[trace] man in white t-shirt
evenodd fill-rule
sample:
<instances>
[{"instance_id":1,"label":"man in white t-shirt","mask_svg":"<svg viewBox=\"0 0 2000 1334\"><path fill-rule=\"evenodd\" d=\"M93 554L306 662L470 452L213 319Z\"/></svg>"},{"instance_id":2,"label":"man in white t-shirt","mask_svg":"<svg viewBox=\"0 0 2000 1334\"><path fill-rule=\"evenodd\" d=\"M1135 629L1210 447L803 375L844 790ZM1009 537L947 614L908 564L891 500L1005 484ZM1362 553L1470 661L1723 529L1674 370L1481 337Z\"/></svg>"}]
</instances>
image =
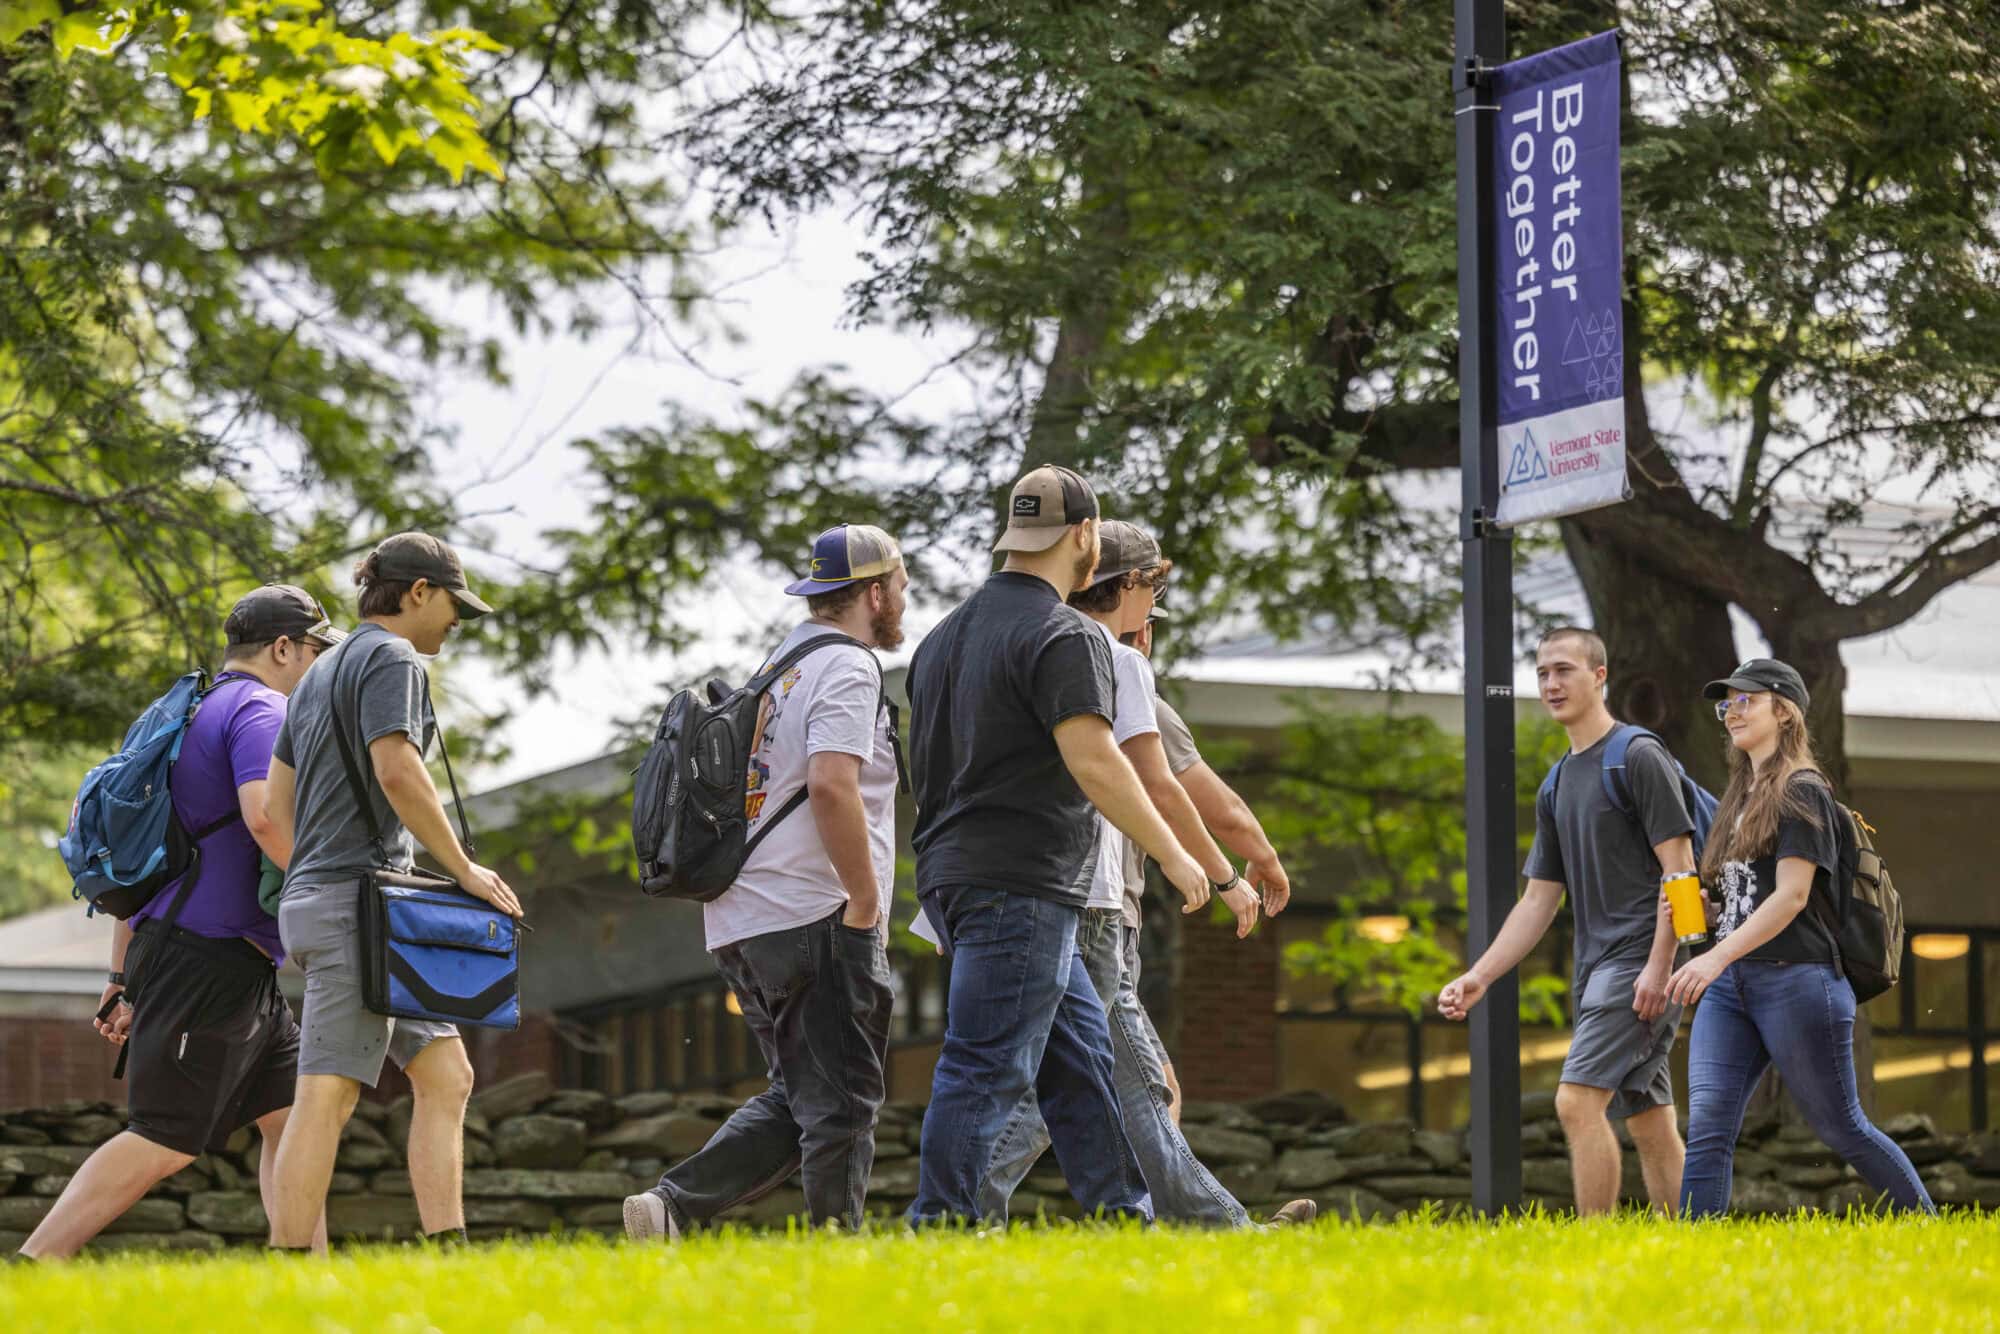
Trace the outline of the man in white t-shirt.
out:
<instances>
[{"instance_id":1,"label":"man in white t-shirt","mask_svg":"<svg viewBox=\"0 0 2000 1334\"><path fill-rule=\"evenodd\" d=\"M1098 848L1091 893L1077 932L1080 957L1107 1012L1114 1055L1114 1081L1124 1127L1152 1198L1156 1221L1244 1228L1251 1220L1242 1206L1194 1156L1171 1113L1173 1099L1153 1026L1137 998L1138 930L1124 915L1126 839L1098 814ZM1259 915L1260 897L1239 875L1207 832L1192 802L1173 774L1162 741L1151 663L1121 637L1144 626L1171 568L1155 539L1129 522L1105 521L1100 528L1100 563L1092 581L1068 599L1103 632L1111 648L1114 672L1113 736L1134 766L1149 797L1188 854L1204 867L1215 893L1236 915L1239 937L1249 934ZM982 1220L1005 1219L1010 1196L1051 1142L1036 1101L1024 1098L1006 1124L980 1188ZM1316 1212L1311 1200L1287 1204L1277 1217L1284 1222L1306 1221Z\"/></svg>"},{"instance_id":2,"label":"man in white t-shirt","mask_svg":"<svg viewBox=\"0 0 2000 1334\"><path fill-rule=\"evenodd\" d=\"M1264 913L1276 917L1289 902L1291 892L1288 875L1274 847L1250 805L1205 762L1184 719L1166 699L1156 696L1154 706L1169 768L1193 802L1206 827L1225 850L1244 859L1244 875L1260 892ZM1128 841L1126 847L1124 920L1136 933L1141 925L1140 905L1146 882L1145 856ZM1156 625L1170 618L1166 608L1155 605L1143 627L1119 637L1151 661ZM1155 1030L1150 1036L1162 1054L1164 1076L1170 1092L1172 1118L1179 1124L1182 1100L1176 1073ZM1133 983L1137 987L1137 969L1135 961Z\"/></svg>"},{"instance_id":3,"label":"man in white t-shirt","mask_svg":"<svg viewBox=\"0 0 2000 1334\"><path fill-rule=\"evenodd\" d=\"M706 941L767 1061L770 1087L735 1112L701 1150L667 1170L656 1188L626 1199L623 1215L633 1240L676 1239L731 1207L757 1199L799 1171L811 1222L859 1226L874 1153L874 1128L885 1091L884 1069L892 1003L885 934L894 869L895 802L900 766L879 664L871 650L899 647L908 578L897 543L878 527L842 524L815 539L810 573L785 591L806 598L809 615L771 656L766 669L818 638L829 641L794 661L772 684L763 703L745 803L749 837L759 840L732 887L705 907Z\"/></svg>"}]
</instances>

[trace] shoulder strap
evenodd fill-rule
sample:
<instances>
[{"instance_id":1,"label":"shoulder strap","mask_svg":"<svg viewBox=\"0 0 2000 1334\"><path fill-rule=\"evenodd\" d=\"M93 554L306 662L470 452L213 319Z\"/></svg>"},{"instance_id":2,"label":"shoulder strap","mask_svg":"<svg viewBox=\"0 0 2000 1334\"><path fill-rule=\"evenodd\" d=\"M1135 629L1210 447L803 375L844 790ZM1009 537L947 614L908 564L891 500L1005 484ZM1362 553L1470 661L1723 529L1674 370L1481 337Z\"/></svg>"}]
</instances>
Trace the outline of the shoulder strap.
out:
<instances>
[{"instance_id":1,"label":"shoulder strap","mask_svg":"<svg viewBox=\"0 0 2000 1334\"><path fill-rule=\"evenodd\" d=\"M433 719L433 733L439 747L453 801L454 811L459 828L461 846L469 860L474 858L475 847L449 757L444 732L431 699L428 675L423 673L426 707Z\"/></svg>"},{"instance_id":2,"label":"shoulder strap","mask_svg":"<svg viewBox=\"0 0 2000 1334\"><path fill-rule=\"evenodd\" d=\"M888 722L887 730L897 774L899 792L907 795L912 790L900 734L900 708L887 697L886 680L879 658L870 646L851 636L836 632L811 641L800 647L807 650L827 642L843 643L862 649L875 669L878 679L878 712L886 712ZM804 654L794 652L793 659Z\"/></svg>"},{"instance_id":3,"label":"shoulder strap","mask_svg":"<svg viewBox=\"0 0 2000 1334\"><path fill-rule=\"evenodd\" d=\"M333 733L350 791L357 805L366 830L381 863L386 867L389 862L379 824L375 816L366 783L359 769L342 724L337 700L340 677L348 647L355 641L350 638L337 652L328 680L328 705L329 727Z\"/></svg>"},{"instance_id":4,"label":"shoulder strap","mask_svg":"<svg viewBox=\"0 0 2000 1334\"><path fill-rule=\"evenodd\" d=\"M845 645L863 649L878 674L878 711L886 711L888 718L888 734L897 772L899 790L906 795L911 789L899 731L900 710L886 695L886 679L873 649L853 636L836 631L814 637L795 647L765 671L752 678L745 688L761 695L788 670L813 652L828 646ZM809 799L809 788L803 785L766 818L762 826L745 845L744 857L745 863L763 840L782 822Z\"/></svg>"},{"instance_id":5,"label":"shoulder strap","mask_svg":"<svg viewBox=\"0 0 2000 1334\"><path fill-rule=\"evenodd\" d=\"M1559 787L1560 776L1570 756L1570 752L1566 749L1551 766L1538 789L1536 798L1538 806L1545 800L1553 802Z\"/></svg>"},{"instance_id":6,"label":"shoulder strap","mask_svg":"<svg viewBox=\"0 0 2000 1334\"><path fill-rule=\"evenodd\" d=\"M389 859L368 793L368 789L340 719L337 696L340 669L344 666L344 644L343 657L335 662L329 684L329 718L350 789L359 807L365 827L382 863L387 867ZM428 673L420 667L426 710L432 716L434 732L445 767L459 829L461 844L468 858L473 857L474 845L449 757L441 724L437 722L430 691Z\"/></svg>"},{"instance_id":7,"label":"shoulder strap","mask_svg":"<svg viewBox=\"0 0 2000 1334\"><path fill-rule=\"evenodd\" d=\"M872 659L873 653L862 641L838 631L831 631L826 634L815 636L795 646L746 683L745 689L760 694L767 690L787 671L805 658L825 647L847 645L868 650Z\"/></svg>"},{"instance_id":8,"label":"shoulder strap","mask_svg":"<svg viewBox=\"0 0 2000 1334\"><path fill-rule=\"evenodd\" d=\"M1607 748L1601 763L1601 774L1607 798L1616 810L1629 815L1634 813L1627 776L1627 756L1632 742L1642 737L1664 742L1649 729L1626 723L1616 723L1608 736Z\"/></svg>"},{"instance_id":9,"label":"shoulder strap","mask_svg":"<svg viewBox=\"0 0 2000 1334\"><path fill-rule=\"evenodd\" d=\"M188 834L191 847L189 864L182 876L162 923L162 930L171 931L176 926L201 870L202 844L207 838L241 819L241 808L233 798L226 812L219 818ZM183 733L192 728L201 706L209 695L227 679L243 674L224 672L211 681L203 669ZM178 822L178 812L171 812L171 789L173 768L170 764L168 775L170 811L171 818ZM124 1053L121 1048L120 1067L122 1071Z\"/></svg>"}]
</instances>

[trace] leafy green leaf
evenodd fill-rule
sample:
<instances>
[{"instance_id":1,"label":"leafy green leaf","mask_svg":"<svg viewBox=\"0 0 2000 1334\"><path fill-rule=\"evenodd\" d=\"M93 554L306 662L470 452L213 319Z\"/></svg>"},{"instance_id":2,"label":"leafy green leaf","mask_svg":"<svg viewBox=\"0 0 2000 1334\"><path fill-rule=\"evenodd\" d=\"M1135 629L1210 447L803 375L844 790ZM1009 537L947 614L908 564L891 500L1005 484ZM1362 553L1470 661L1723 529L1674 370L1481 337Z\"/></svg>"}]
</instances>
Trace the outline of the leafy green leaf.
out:
<instances>
[{"instance_id":1,"label":"leafy green leaf","mask_svg":"<svg viewBox=\"0 0 2000 1334\"><path fill-rule=\"evenodd\" d=\"M44 23L60 23L63 17L58 0L16 0L0 9L0 45L10 45L26 32Z\"/></svg>"}]
</instances>

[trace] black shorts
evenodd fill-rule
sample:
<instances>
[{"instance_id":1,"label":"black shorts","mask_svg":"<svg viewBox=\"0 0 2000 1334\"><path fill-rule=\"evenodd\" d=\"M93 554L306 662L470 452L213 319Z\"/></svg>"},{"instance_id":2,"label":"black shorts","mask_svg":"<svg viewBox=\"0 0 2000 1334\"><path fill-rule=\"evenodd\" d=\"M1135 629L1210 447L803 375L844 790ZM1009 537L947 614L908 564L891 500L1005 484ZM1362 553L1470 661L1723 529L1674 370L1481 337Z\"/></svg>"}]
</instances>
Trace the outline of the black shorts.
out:
<instances>
[{"instance_id":1,"label":"black shorts","mask_svg":"<svg viewBox=\"0 0 2000 1334\"><path fill-rule=\"evenodd\" d=\"M167 1148L190 1155L222 1150L234 1131L293 1103L299 1050L299 1027L279 991L275 966L243 940L212 940L148 921L132 943L126 962L134 1014L128 1042L127 1069L131 1132Z\"/></svg>"}]
</instances>

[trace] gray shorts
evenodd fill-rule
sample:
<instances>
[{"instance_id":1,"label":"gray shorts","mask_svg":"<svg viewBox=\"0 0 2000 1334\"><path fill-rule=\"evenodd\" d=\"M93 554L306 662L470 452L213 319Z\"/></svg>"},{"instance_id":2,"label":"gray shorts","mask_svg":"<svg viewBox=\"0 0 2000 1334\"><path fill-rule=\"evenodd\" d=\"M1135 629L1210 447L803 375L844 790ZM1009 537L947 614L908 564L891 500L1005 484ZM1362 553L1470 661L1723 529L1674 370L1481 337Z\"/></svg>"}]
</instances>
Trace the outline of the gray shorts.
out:
<instances>
[{"instance_id":1,"label":"gray shorts","mask_svg":"<svg viewBox=\"0 0 2000 1334\"><path fill-rule=\"evenodd\" d=\"M1633 1010L1636 982L1644 960L1606 960L1593 967L1577 1002L1571 1046L1561 1074L1561 1082L1613 1092L1606 1114L1612 1120L1624 1119L1657 1106L1672 1106L1674 1101L1669 1057L1676 1039L1681 1008L1673 1004L1652 1024L1643 1023Z\"/></svg>"},{"instance_id":2,"label":"gray shorts","mask_svg":"<svg viewBox=\"0 0 2000 1334\"><path fill-rule=\"evenodd\" d=\"M278 923L286 954L305 972L306 984L301 1021L299 1075L337 1075L373 1087L379 1079L385 1055L404 1069L434 1040L459 1037L455 1025L423 1020L397 1019L371 1012L363 1003L358 908L359 876L333 884L286 884L280 906Z\"/></svg>"}]
</instances>

